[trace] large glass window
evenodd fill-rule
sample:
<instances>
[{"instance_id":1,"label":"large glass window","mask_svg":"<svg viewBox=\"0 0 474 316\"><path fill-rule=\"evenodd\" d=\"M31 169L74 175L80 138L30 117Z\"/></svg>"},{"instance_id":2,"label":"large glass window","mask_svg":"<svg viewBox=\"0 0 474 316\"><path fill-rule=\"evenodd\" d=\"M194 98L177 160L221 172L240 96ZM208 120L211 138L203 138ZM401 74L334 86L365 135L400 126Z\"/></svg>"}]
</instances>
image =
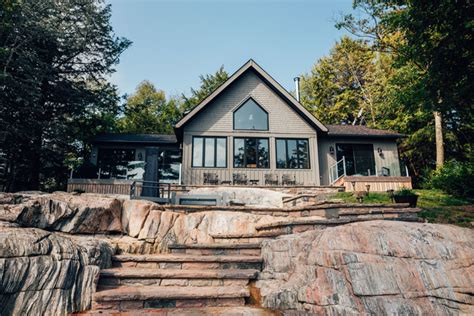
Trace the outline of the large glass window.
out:
<instances>
[{"instance_id":1,"label":"large glass window","mask_svg":"<svg viewBox=\"0 0 474 316\"><path fill-rule=\"evenodd\" d=\"M247 101L234 112L234 129L241 130L268 130L268 113L256 103L253 99L249 98Z\"/></svg>"},{"instance_id":2,"label":"large glass window","mask_svg":"<svg viewBox=\"0 0 474 316\"><path fill-rule=\"evenodd\" d=\"M159 155L159 167L158 171L159 173L159 181L167 183L179 183L179 177L181 161L181 151L178 149L163 149Z\"/></svg>"},{"instance_id":3,"label":"large glass window","mask_svg":"<svg viewBox=\"0 0 474 316\"><path fill-rule=\"evenodd\" d=\"M267 138L234 138L234 168L269 168L269 142Z\"/></svg>"},{"instance_id":4,"label":"large glass window","mask_svg":"<svg viewBox=\"0 0 474 316\"><path fill-rule=\"evenodd\" d=\"M372 144L336 144L337 152L337 161L338 161L345 157L345 161L346 173L348 175L364 175L362 176L376 175L375 170L375 164L374 153ZM343 175L344 170L342 164L338 169L338 174L339 176Z\"/></svg>"},{"instance_id":5,"label":"large glass window","mask_svg":"<svg viewBox=\"0 0 474 316\"><path fill-rule=\"evenodd\" d=\"M129 171L136 168L135 167L134 163L138 163L135 160L135 149L113 148L100 148L98 154L98 167L100 170L100 177L104 179L112 178L121 179L128 179L135 178L135 173Z\"/></svg>"},{"instance_id":6,"label":"large glass window","mask_svg":"<svg viewBox=\"0 0 474 316\"><path fill-rule=\"evenodd\" d=\"M307 139L276 139L276 145L277 159L276 163L278 168L283 169L309 169L310 167L309 145Z\"/></svg>"},{"instance_id":7,"label":"large glass window","mask_svg":"<svg viewBox=\"0 0 474 316\"><path fill-rule=\"evenodd\" d=\"M226 167L226 158L227 148L226 144L227 140L223 137L193 137L193 154L192 167L202 167L211 168L222 167Z\"/></svg>"}]
</instances>

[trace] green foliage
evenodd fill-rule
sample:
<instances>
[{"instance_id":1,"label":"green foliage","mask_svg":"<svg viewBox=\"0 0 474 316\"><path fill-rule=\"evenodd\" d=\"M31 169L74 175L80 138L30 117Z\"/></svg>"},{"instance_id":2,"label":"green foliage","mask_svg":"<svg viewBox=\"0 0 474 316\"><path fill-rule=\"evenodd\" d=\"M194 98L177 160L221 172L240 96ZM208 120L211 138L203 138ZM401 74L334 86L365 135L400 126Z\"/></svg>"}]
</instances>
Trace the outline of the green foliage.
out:
<instances>
[{"instance_id":1,"label":"green foliage","mask_svg":"<svg viewBox=\"0 0 474 316\"><path fill-rule=\"evenodd\" d=\"M460 162L453 160L445 163L443 167L432 172L427 182L427 186L437 189L443 190L443 191L455 196L474 198L474 164L470 162Z\"/></svg>"},{"instance_id":2,"label":"green foliage","mask_svg":"<svg viewBox=\"0 0 474 316\"><path fill-rule=\"evenodd\" d=\"M6 189L10 191L29 189L43 189L52 190L64 187L68 172L65 160L71 161L71 156L82 157L87 151L86 143L94 133L112 129L115 116L118 110L116 88L107 82L120 55L131 43L127 40L115 36L110 25L110 7L100 0L85 0L59 1L47 0L37 1L1 0L0 41L0 132L6 134L0 150L7 155L8 171L6 175Z\"/></svg>"},{"instance_id":3,"label":"green foliage","mask_svg":"<svg viewBox=\"0 0 474 316\"><path fill-rule=\"evenodd\" d=\"M406 197L409 196L416 196L416 194L413 190L406 188L401 188L401 189L394 192L393 195L394 196Z\"/></svg>"},{"instance_id":4,"label":"green foliage","mask_svg":"<svg viewBox=\"0 0 474 316\"><path fill-rule=\"evenodd\" d=\"M375 119L374 104L376 98L374 89L375 81L380 77L375 74L383 60L371 51L367 43L361 40L354 40L344 36L331 50L329 56L321 58L314 66L310 74L303 75L301 83L302 104L323 122L329 124L352 123L357 117L360 109L373 123Z\"/></svg>"},{"instance_id":5,"label":"green foliage","mask_svg":"<svg viewBox=\"0 0 474 316\"><path fill-rule=\"evenodd\" d=\"M472 204L474 201L452 196L440 190L412 190L419 196L417 206L423 210L419 213L419 217L433 223L444 223L455 224L461 226L471 227L470 223L474 221L474 207ZM367 204L376 203L392 203L389 194L385 193L371 193L363 199L363 203ZM350 192L340 192L335 195L334 198L349 203L353 203L357 202L355 196Z\"/></svg>"},{"instance_id":6,"label":"green foliage","mask_svg":"<svg viewBox=\"0 0 474 316\"><path fill-rule=\"evenodd\" d=\"M124 107L124 116L118 120L117 124L119 132L128 133L146 133L169 134L173 134L173 126L179 116L179 111L174 99L167 101L164 92L156 89L154 85L148 81L143 81L137 88L135 93L131 96L127 98Z\"/></svg>"},{"instance_id":7,"label":"green foliage","mask_svg":"<svg viewBox=\"0 0 474 316\"><path fill-rule=\"evenodd\" d=\"M191 87L191 95L192 96L188 97L182 94L182 101L180 109L183 113L191 109L197 105L227 80L229 76L227 72L224 70L224 66L222 66L213 74L200 75L201 86L196 90Z\"/></svg>"},{"instance_id":8,"label":"green foliage","mask_svg":"<svg viewBox=\"0 0 474 316\"><path fill-rule=\"evenodd\" d=\"M367 40L371 49L390 56L392 72L386 73L382 91L385 97L373 104L376 109L376 127L392 129L408 135L403 141L400 147L402 156L407 161L416 182L421 178L421 169L434 167L435 145L433 111L440 111L444 121L445 154L448 159L452 158L462 161L467 161L473 158L474 128L474 89L473 85L474 63L472 44L472 33L474 26L471 13L473 9L472 1L453 1L449 0L435 1L412 0L408 1L388 1L354 0L354 7L361 15L348 14L335 26L345 29L359 38Z\"/></svg>"}]
</instances>

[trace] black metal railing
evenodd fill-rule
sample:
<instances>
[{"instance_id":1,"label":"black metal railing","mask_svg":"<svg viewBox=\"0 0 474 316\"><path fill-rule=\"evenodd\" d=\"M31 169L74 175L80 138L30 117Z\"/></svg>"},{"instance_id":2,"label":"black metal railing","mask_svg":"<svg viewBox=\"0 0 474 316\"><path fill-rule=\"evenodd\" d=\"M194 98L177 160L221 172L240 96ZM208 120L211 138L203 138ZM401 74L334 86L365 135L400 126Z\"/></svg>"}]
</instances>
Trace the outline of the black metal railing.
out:
<instances>
[{"instance_id":1,"label":"black metal railing","mask_svg":"<svg viewBox=\"0 0 474 316\"><path fill-rule=\"evenodd\" d=\"M171 199L171 183L162 183L154 181L134 180L130 187L130 199L146 199L163 202L169 203Z\"/></svg>"}]
</instances>

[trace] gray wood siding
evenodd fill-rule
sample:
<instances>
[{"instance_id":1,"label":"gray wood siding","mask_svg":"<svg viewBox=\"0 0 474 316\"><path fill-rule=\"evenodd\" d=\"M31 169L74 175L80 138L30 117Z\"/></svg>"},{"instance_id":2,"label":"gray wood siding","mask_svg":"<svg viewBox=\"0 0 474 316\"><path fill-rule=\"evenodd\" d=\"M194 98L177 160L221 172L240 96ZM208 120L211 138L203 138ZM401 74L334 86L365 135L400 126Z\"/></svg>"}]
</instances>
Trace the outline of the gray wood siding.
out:
<instances>
[{"instance_id":1,"label":"gray wood siding","mask_svg":"<svg viewBox=\"0 0 474 316\"><path fill-rule=\"evenodd\" d=\"M329 138L325 137L319 139L319 157L321 181L322 185L329 185L329 167L336 163L336 154L332 155L328 152L331 145L336 151L336 143L370 144L372 144L374 149L375 165L377 175L380 175L382 167L390 168L391 176L401 176L400 169L398 150L397 144L395 140L366 139L362 138L358 139L350 138ZM377 151L377 148L381 148L383 152L383 157L381 157Z\"/></svg>"},{"instance_id":2,"label":"gray wood siding","mask_svg":"<svg viewBox=\"0 0 474 316\"><path fill-rule=\"evenodd\" d=\"M283 100L252 71L249 71L244 74L218 96L191 120L185 127L184 132L201 132L205 131L241 133L242 132L233 130L233 111L249 97L251 97L269 113L269 132L273 134L296 134L303 133L312 134L316 131L305 121Z\"/></svg>"},{"instance_id":3,"label":"gray wood siding","mask_svg":"<svg viewBox=\"0 0 474 316\"><path fill-rule=\"evenodd\" d=\"M191 121L184 127L183 140L183 159L182 178L184 184L203 184L203 174L207 172L216 173L221 181L232 180L232 173L245 173L249 179L259 180L260 185L264 185L264 175L268 173L277 174L280 181L283 174L295 175L298 184L307 185L319 185L319 171L317 137L315 129L303 119L253 72L248 72L244 74L208 105ZM256 137L269 138L270 169L243 168L233 168L233 137ZM222 136L227 137L227 168L192 168L192 136ZM275 138L304 138L309 140L310 160L310 169L276 169L276 153ZM241 105L248 97L252 97L256 102L266 110L269 115L269 131L233 131L233 111Z\"/></svg>"}]
</instances>

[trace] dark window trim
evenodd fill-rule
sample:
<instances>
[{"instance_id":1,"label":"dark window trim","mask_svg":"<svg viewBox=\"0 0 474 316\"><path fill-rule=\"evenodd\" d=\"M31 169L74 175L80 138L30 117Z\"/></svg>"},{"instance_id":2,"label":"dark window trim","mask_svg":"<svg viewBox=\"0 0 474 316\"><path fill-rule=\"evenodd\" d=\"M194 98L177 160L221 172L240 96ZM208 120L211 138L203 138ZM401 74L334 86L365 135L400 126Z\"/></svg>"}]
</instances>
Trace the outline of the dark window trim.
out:
<instances>
[{"instance_id":1,"label":"dark window trim","mask_svg":"<svg viewBox=\"0 0 474 316\"><path fill-rule=\"evenodd\" d=\"M236 109L232 111L233 121L233 130L238 131L269 131L269 114L253 97L249 97L243 101L241 105L239 105ZM267 129L239 129L235 128L235 113L249 101L250 99L260 108L266 113Z\"/></svg>"},{"instance_id":2,"label":"dark window trim","mask_svg":"<svg viewBox=\"0 0 474 316\"><path fill-rule=\"evenodd\" d=\"M307 170L311 169L311 161L310 156L311 158L310 149L310 143L308 138L275 138L275 153L276 169L299 170ZM293 140L297 141L297 147L298 145L298 141L302 141L306 140L308 145L308 167L306 168L288 168L288 162L289 158L288 151L288 140ZM279 167L278 166L278 147L277 143L279 139L285 141L285 156L286 154L285 168ZM297 159L299 162L299 153L297 153Z\"/></svg>"},{"instance_id":3,"label":"dark window trim","mask_svg":"<svg viewBox=\"0 0 474 316\"><path fill-rule=\"evenodd\" d=\"M270 169L271 164L270 157L270 142L269 138L265 137L233 137L233 167L237 169L252 169L250 170L257 169ZM246 166L246 139L253 139L257 140L256 143L257 145L256 152L258 155L258 144L259 144L258 140L263 140L261 139L267 140L268 148L268 167L259 167L258 164L258 157L255 158L257 158L256 163L257 166L255 168L249 167ZM235 140L237 139L243 139L244 141L244 166L240 167L236 166L235 163Z\"/></svg>"},{"instance_id":4,"label":"dark window trim","mask_svg":"<svg viewBox=\"0 0 474 316\"><path fill-rule=\"evenodd\" d=\"M216 169L220 169L227 168L228 163L227 162L227 137L223 136L194 136L193 135L192 140L191 167L194 168L201 168ZM205 151L206 139L214 139L214 166L205 166ZM194 163L194 139L196 138L202 138L203 140L202 157L202 166L195 166ZM217 139L224 139L225 141L225 165L223 166L216 166L217 164Z\"/></svg>"}]
</instances>

